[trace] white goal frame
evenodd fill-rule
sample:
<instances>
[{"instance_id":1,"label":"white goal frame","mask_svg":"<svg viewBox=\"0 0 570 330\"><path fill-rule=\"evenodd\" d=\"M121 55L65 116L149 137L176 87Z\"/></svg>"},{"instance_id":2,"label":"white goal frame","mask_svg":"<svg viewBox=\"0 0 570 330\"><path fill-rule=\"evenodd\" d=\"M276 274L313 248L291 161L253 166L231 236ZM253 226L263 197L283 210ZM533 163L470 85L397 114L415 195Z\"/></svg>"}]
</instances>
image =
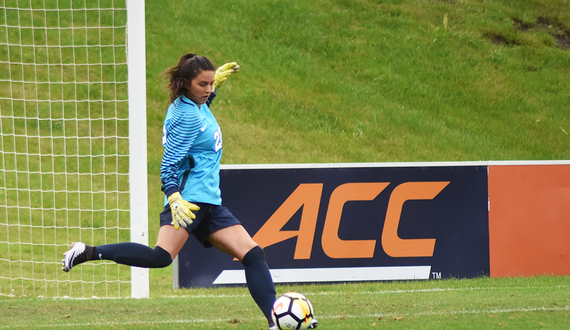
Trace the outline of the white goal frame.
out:
<instances>
[{"instance_id":1,"label":"white goal frame","mask_svg":"<svg viewBox=\"0 0 570 330\"><path fill-rule=\"evenodd\" d=\"M127 19L128 51L127 55L128 69L129 129L129 168L130 198L130 219L131 223L130 234L132 242L148 245L148 212L147 159L146 86L145 9L145 0L127 0ZM131 267L131 294L133 298L149 298L149 268Z\"/></svg>"},{"instance_id":2,"label":"white goal frame","mask_svg":"<svg viewBox=\"0 0 570 330\"><path fill-rule=\"evenodd\" d=\"M148 221L145 5L145 0L66 0L50 1L20 0L0 0L0 296L21 297L115 298L120 297L149 298L149 269L129 267L109 261L87 262L68 273L62 272L61 255L74 240L96 245L129 241L148 245Z\"/></svg>"}]
</instances>

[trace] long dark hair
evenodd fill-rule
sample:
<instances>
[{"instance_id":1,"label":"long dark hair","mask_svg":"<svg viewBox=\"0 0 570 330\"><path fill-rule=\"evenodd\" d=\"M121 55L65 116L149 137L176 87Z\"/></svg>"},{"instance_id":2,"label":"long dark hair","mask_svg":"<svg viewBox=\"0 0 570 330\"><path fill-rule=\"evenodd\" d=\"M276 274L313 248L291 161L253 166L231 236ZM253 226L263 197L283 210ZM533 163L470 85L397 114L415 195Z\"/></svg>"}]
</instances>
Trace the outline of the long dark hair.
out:
<instances>
[{"instance_id":1,"label":"long dark hair","mask_svg":"<svg viewBox=\"0 0 570 330\"><path fill-rule=\"evenodd\" d=\"M170 102L172 102L178 97L186 92L185 81L191 82L201 71L215 71L215 68L212 62L207 58L203 56L197 56L196 54L188 53L181 57L178 64L166 70L163 74L169 78Z\"/></svg>"}]
</instances>

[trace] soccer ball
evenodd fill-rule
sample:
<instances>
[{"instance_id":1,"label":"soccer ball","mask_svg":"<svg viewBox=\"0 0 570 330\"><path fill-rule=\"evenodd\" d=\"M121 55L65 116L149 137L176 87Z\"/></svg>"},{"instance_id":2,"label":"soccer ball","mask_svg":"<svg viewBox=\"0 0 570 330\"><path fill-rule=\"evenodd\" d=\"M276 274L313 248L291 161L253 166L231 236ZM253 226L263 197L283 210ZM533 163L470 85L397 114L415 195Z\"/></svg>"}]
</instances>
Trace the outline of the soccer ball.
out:
<instances>
[{"instance_id":1,"label":"soccer ball","mask_svg":"<svg viewBox=\"0 0 570 330\"><path fill-rule=\"evenodd\" d=\"M314 312L313 307L309 300L302 294L295 292L288 292L279 297L274 303L272 313L273 320L279 329L284 330L290 330L308 329L314 316Z\"/></svg>"}]
</instances>

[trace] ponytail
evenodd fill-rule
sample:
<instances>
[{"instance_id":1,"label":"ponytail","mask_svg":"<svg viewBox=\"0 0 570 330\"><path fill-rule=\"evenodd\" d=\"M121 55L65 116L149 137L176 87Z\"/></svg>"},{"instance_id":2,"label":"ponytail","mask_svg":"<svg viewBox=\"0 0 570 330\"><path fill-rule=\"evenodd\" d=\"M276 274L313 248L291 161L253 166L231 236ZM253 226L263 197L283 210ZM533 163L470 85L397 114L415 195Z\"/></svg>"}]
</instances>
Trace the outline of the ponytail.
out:
<instances>
[{"instance_id":1,"label":"ponytail","mask_svg":"<svg viewBox=\"0 0 570 330\"><path fill-rule=\"evenodd\" d=\"M186 92L186 82L191 82L201 71L215 71L215 67L209 59L203 56L197 56L196 54L188 53L181 57L178 64L166 70L163 75L169 77L169 83L168 88L170 91L170 101L171 103L178 97Z\"/></svg>"}]
</instances>

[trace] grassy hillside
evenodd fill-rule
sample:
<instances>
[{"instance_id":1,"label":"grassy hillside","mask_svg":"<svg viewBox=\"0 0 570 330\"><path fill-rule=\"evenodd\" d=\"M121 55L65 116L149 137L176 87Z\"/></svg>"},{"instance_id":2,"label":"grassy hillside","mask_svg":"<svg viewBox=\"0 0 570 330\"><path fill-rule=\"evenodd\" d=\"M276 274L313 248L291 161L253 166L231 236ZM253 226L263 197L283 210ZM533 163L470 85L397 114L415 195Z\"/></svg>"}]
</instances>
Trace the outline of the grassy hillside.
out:
<instances>
[{"instance_id":1,"label":"grassy hillside","mask_svg":"<svg viewBox=\"0 0 570 330\"><path fill-rule=\"evenodd\" d=\"M175 63L184 52L192 52L208 56L219 65L236 60L243 68L223 86L212 108L224 131L224 163L288 163L515 160L570 159L570 0L519 1L499 0L338 0L290 1L268 0L204 1L146 0L149 142L149 179L151 220L160 212L162 197L158 173L162 149L160 143L162 121L168 101L161 72ZM157 274L163 274L166 282L170 281L169 270L152 270Z\"/></svg>"},{"instance_id":2,"label":"grassy hillside","mask_svg":"<svg viewBox=\"0 0 570 330\"><path fill-rule=\"evenodd\" d=\"M158 162L158 138L167 98L159 74L187 51L207 55L219 65L235 59L243 69L223 87L213 108L225 133L224 163L357 162L555 159L568 159L570 147L570 83L567 78L570 74L570 1L418 1L355 1L333 0L301 1L226 1L190 2L147 0L147 48L150 112L150 147Z\"/></svg>"}]
</instances>

